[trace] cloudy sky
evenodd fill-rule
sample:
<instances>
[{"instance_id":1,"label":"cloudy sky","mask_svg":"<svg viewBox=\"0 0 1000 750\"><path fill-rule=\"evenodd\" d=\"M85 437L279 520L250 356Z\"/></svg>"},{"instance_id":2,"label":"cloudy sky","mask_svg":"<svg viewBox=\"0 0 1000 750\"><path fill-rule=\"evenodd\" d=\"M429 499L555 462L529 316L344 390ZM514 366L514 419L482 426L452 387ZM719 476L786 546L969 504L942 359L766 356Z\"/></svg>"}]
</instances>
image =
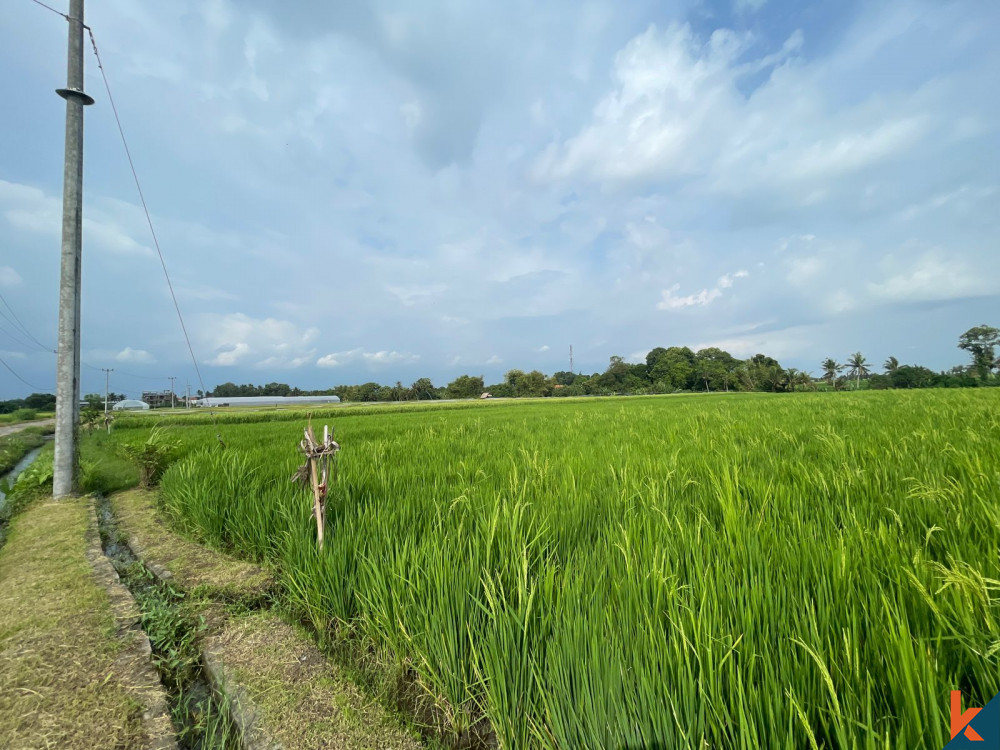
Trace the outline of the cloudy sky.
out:
<instances>
[{"instance_id":1,"label":"cloudy sky","mask_svg":"<svg viewBox=\"0 0 1000 750\"><path fill-rule=\"evenodd\" d=\"M1000 190L999 3L982 1L682 0L675 2L278 2L274 0L88 0L88 21L94 30L206 384L276 380L313 388L367 380L408 383L425 374L441 384L463 372L498 380L507 368L566 370L571 343L578 371L603 370L612 353L639 359L654 345L722 346L740 357L761 351L816 373L820 359L860 350L878 364L888 355L942 369L963 361L956 337L973 324L1000 324ZM113 390L132 392L196 380L141 210L94 57L87 53L87 90L98 102L86 111L83 390L103 390L101 367L115 367ZM55 340L65 106L52 90L65 84L66 22L28 0L8 0L0 20L0 291L13 314L47 347ZM51 388L55 358L0 317L0 357L29 383ZM32 390L0 369L0 398Z\"/></svg>"}]
</instances>

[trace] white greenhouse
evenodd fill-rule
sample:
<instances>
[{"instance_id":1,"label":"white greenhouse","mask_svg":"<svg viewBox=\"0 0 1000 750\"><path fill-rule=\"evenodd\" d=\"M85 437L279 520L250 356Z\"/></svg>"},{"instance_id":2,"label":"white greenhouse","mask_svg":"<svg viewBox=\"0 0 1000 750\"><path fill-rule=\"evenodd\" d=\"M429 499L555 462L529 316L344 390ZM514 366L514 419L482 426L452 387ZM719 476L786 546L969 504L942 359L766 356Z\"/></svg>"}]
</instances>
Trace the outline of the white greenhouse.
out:
<instances>
[{"instance_id":1,"label":"white greenhouse","mask_svg":"<svg viewBox=\"0 0 1000 750\"><path fill-rule=\"evenodd\" d=\"M289 406L315 404L331 404L340 403L340 398L336 396L324 396L259 396L235 397L208 397L200 399L194 402L195 407L256 406Z\"/></svg>"},{"instance_id":2,"label":"white greenhouse","mask_svg":"<svg viewBox=\"0 0 1000 750\"><path fill-rule=\"evenodd\" d=\"M142 401L131 399L126 399L113 404L112 409L118 411L136 411L149 410L150 406L146 403Z\"/></svg>"}]
</instances>

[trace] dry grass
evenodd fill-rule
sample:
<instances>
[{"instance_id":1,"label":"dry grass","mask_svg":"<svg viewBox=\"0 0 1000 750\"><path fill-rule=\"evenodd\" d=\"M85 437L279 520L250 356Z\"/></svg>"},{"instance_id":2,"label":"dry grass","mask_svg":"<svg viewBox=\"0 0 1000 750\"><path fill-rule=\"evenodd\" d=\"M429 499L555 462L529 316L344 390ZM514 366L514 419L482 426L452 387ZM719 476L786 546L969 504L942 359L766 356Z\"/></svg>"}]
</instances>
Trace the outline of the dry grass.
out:
<instances>
[{"instance_id":1,"label":"dry grass","mask_svg":"<svg viewBox=\"0 0 1000 750\"><path fill-rule=\"evenodd\" d=\"M380 705L363 696L356 687L329 662L306 637L271 613L259 612L243 617L230 619L218 625L206 644L210 662L222 675L227 691L234 694L244 714L257 716L250 734L258 742L266 738L284 748L378 748L387 750L420 747L419 741L405 732Z\"/></svg>"},{"instance_id":2,"label":"dry grass","mask_svg":"<svg viewBox=\"0 0 1000 750\"><path fill-rule=\"evenodd\" d=\"M120 529L133 551L155 575L170 582L175 587L195 595L228 601L249 603L263 599L274 584L273 578L267 571L192 542L169 529L157 512L155 492L132 490L112 496L110 501Z\"/></svg>"},{"instance_id":3,"label":"dry grass","mask_svg":"<svg viewBox=\"0 0 1000 750\"><path fill-rule=\"evenodd\" d=\"M107 594L97 585L86 557L87 510L82 501L38 503L13 520L7 543L0 553L0 743L6 748L137 748L143 746L142 708L119 678L115 665L120 646Z\"/></svg>"}]
</instances>

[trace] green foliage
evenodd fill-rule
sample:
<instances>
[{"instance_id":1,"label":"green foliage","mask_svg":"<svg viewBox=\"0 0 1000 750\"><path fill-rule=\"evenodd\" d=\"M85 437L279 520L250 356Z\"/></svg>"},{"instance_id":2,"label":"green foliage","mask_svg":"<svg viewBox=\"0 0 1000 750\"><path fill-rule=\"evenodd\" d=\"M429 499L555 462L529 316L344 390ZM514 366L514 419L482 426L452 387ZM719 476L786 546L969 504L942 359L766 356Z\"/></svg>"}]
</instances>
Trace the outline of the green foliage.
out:
<instances>
[{"instance_id":1,"label":"green foliage","mask_svg":"<svg viewBox=\"0 0 1000 750\"><path fill-rule=\"evenodd\" d=\"M25 408L32 409L39 412L50 412L55 410L55 394L34 393L23 399L15 399L4 401L0 401L0 415L10 414L20 409Z\"/></svg>"},{"instance_id":2,"label":"green foliage","mask_svg":"<svg viewBox=\"0 0 1000 750\"><path fill-rule=\"evenodd\" d=\"M985 325L980 325L970 329L960 336L958 347L969 352L973 360L973 366L981 380L989 379L992 369L1000 366L1000 362L996 357L996 349L1000 344L1000 329Z\"/></svg>"},{"instance_id":3,"label":"green foliage","mask_svg":"<svg viewBox=\"0 0 1000 750\"><path fill-rule=\"evenodd\" d=\"M0 521L7 521L34 501L47 495L51 494L53 473L53 456L51 448L42 451L36 459L23 471L17 476L12 485L5 480L1 487L6 495L4 503L0 509Z\"/></svg>"},{"instance_id":4,"label":"green foliage","mask_svg":"<svg viewBox=\"0 0 1000 750\"><path fill-rule=\"evenodd\" d=\"M479 376L462 375L447 385L447 390L450 398L460 399L477 398L484 392L484 385L483 378Z\"/></svg>"},{"instance_id":5,"label":"green foliage","mask_svg":"<svg viewBox=\"0 0 1000 750\"><path fill-rule=\"evenodd\" d=\"M120 448L122 455L133 463L139 471L139 486L145 488L155 485L167 467L175 457L180 445L177 441L167 439L162 427L154 427L149 433L147 439L138 443L123 443Z\"/></svg>"},{"instance_id":6,"label":"green foliage","mask_svg":"<svg viewBox=\"0 0 1000 750\"><path fill-rule=\"evenodd\" d=\"M182 431L190 454L167 471L161 486L167 508L204 539L255 560L270 561L281 573L286 607L324 633L335 627L370 644L371 652L412 672L458 734L486 715L504 747L880 747L939 748L948 741L947 694L961 686L970 705L984 705L1000 688L1000 528L996 508L1000 506L1000 390L824 393L557 402L428 411L376 410L337 417L342 472L329 497L326 548L316 552L308 494L287 481L297 465L301 423L250 423L227 429L228 451L213 450L214 428L195 427ZM767 376L772 364L763 358L750 362Z\"/></svg>"}]
</instances>

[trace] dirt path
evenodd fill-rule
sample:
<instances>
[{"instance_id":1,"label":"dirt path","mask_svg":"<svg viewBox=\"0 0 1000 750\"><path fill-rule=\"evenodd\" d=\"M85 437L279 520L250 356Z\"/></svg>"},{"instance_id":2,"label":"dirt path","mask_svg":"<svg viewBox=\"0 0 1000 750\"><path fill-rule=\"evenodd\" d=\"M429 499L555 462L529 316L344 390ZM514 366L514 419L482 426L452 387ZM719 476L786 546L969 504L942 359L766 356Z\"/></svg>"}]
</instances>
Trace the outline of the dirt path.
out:
<instances>
[{"instance_id":1,"label":"dirt path","mask_svg":"<svg viewBox=\"0 0 1000 750\"><path fill-rule=\"evenodd\" d=\"M89 514L85 499L61 502L37 502L13 519L7 544L0 551L0 746L7 748L60 748L86 750L113 747L137 750L173 747L172 731L159 685L149 663L149 644L134 626L138 614L124 611L132 601L107 569L102 580L94 563L100 555L99 541L90 532Z\"/></svg>"},{"instance_id":2,"label":"dirt path","mask_svg":"<svg viewBox=\"0 0 1000 750\"><path fill-rule=\"evenodd\" d=\"M275 582L268 572L192 542L169 529L158 514L155 493L132 490L112 496L109 503L119 535L156 577L183 592L201 608L207 626L201 640L202 654L211 682L229 698L234 721L241 730L245 748L297 750L345 749L419 750L421 743L417 732L400 724L381 704L363 693L343 670L324 656L305 633L262 605ZM220 602L243 602L243 607L223 607Z\"/></svg>"},{"instance_id":3,"label":"dirt path","mask_svg":"<svg viewBox=\"0 0 1000 750\"><path fill-rule=\"evenodd\" d=\"M16 433L28 428L35 427L42 427L53 426L55 422L54 418L32 421L9 425L0 425L0 437L5 437Z\"/></svg>"}]
</instances>

